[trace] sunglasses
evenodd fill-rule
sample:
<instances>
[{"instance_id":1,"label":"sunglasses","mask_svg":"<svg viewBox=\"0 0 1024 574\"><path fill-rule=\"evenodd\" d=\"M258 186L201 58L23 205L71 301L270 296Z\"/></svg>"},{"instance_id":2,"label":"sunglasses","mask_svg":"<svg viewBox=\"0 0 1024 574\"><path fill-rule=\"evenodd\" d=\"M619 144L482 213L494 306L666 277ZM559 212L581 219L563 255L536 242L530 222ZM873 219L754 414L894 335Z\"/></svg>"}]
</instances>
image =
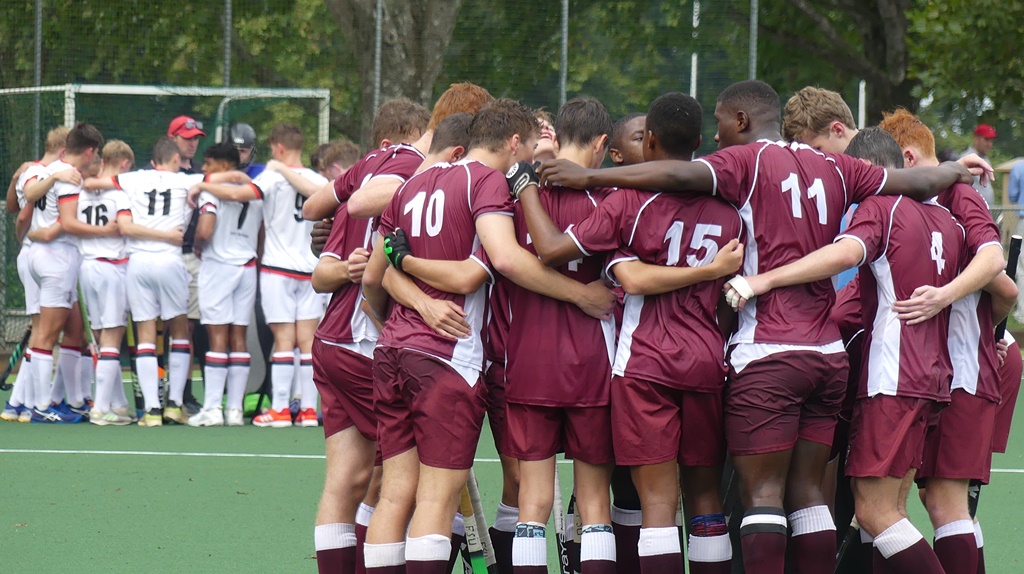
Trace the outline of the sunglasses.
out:
<instances>
[{"instance_id":1,"label":"sunglasses","mask_svg":"<svg viewBox=\"0 0 1024 574\"><path fill-rule=\"evenodd\" d=\"M188 120L182 125L186 129L198 129L203 130L203 123L198 121L192 120Z\"/></svg>"}]
</instances>

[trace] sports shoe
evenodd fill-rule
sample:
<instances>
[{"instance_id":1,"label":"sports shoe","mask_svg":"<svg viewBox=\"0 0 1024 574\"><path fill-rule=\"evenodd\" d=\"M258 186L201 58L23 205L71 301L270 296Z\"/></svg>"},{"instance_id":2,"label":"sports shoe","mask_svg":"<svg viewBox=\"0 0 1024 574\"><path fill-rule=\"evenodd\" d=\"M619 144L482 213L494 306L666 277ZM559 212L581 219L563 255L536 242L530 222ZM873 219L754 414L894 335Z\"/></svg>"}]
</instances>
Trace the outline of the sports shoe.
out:
<instances>
[{"instance_id":1,"label":"sports shoe","mask_svg":"<svg viewBox=\"0 0 1024 574\"><path fill-rule=\"evenodd\" d=\"M130 417L119 415L111 411L104 413L94 409L90 411L89 420L90 423L100 426L106 426L110 425L115 426L124 426L129 425L132 421Z\"/></svg>"},{"instance_id":2,"label":"sports shoe","mask_svg":"<svg viewBox=\"0 0 1024 574\"><path fill-rule=\"evenodd\" d=\"M196 415L200 413L203 409L201 404L194 399L189 400L189 397L186 397L183 403L182 407L187 416L191 417Z\"/></svg>"},{"instance_id":3,"label":"sports shoe","mask_svg":"<svg viewBox=\"0 0 1024 574\"><path fill-rule=\"evenodd\" d=\"M224 426L224 414L221 408L202 409L198 414L188 418L188 425L192 427L199 427Z\"/></svg>"},{"instance_id":4,"label":"sports shoe","mask_svg":"<svg viewBox=\"0 0 1024 574\"><path fill-rule=\"evenodd\" d=\"M297 419L301 410L301 396L293 397L289 403L289 413L294 423Z\"/></svg>"},{"instance_id":5,"label":"sports shoe","mask_svg":"<svg viewBox=\"0 0 1024 574\"><path fill-rule=\"evenodd\" d=\"M315 408L307 408L299 412L296 418L295 424L300 427L319 427L319 422Z\"/></svg>"},{"instance_id":6,"label":"sports shoe","mask_svg":"<svg viewBox=\"0 0 1024 574\"><path fill-rule=\"evenodd\" d=\"M188 424L188 417L183 411L181 406L169 400L163 411L163 418L164 422L171 422L179 424Z\"/></svg>"},{"instance_id":7,"label":"sports shoe","mask_svg":"<svg viewBox=\"0 0 1024 574\"><path fill-rule=\"evenodd\" d=\"M26 405L20 414L17 420L20 423L30 423L32 418L34 409Z\"/></svg>"},{"instance_id":8,"label":"sports shoe","mask_svg":"<svg viewBox=\"0 0 1024 574\"><path fill-rule=\"evenodd\" d=\"M41 411L37 409L33 409L31 420L32 423L43 424L71 424L83 422L82 416L75 414L71 414L55 408L51 406L45 410Z\"/></svg>"},{"instance_id":9,"label":"sports shoe","mask_svg":"<svg viewBox=\"0 0 1024 574\"><path fill-rule=\"evenodd\" d=\"M23 405L15 406L11 405L10 402L6 402L3 410L0 414L0 420L15 422L19 421L20 415L27 407Z\"/></svg>"},{"instance_id":10,"label":"sports shoe","mask_svg":"<svg viewBox=\"0 0 1024 574\"><path fill-rule=\"evenodd\" d=\"M87 420L90 415L91 405L84 401L82 405L76 407L69 404L65 404L64 410L72 414L76 414L81 416Z\"/></svg>"},{"instance_id":11,"label":"sports shoe","mask_svg":"<svg viewBox=\"0 0 1024 574\"><path fill-rule=\"evenodd\" d=\"M233 409L229 408L224 411L225 415L225 422L226 426L244 426L243 411L240 409Z\"/></svg>"},{"instance_id":12,"label":"sports shoe","mask_svg":"<svg viewBox=\"0 0 1024 574\"><path fill-rule=\"evenodd\" d=\"M163 425L163 417L160 409L154 408L145 413L138 421L138 426L147 427L158 427Z\"/></svg>"},{"instance_id":13,"label":"sports shoe","mask_svg":"<svg viewBox=\"0 0 1024 574\"><path fill-rule=\"evenodd\" d=\"M111 412L121 416L129 418L131 422L137 422L139 418L134 408L130 408L127 406L117 405L119 406L113 406Z\"/></svg>"},{"instance_id":14,"label":"sports shoe","mask_svg":"<svg viewBox=\"0 0 1024 574\"><path fill-rule=\"evenodd\" d=\"M266 410L261 414L253 418L253 424L258 427L263 427L282 428L291 427L293 423L291 418L290 413L287 409L283 409L276 411L272 408Z\"/></svg>"}]
</instances>

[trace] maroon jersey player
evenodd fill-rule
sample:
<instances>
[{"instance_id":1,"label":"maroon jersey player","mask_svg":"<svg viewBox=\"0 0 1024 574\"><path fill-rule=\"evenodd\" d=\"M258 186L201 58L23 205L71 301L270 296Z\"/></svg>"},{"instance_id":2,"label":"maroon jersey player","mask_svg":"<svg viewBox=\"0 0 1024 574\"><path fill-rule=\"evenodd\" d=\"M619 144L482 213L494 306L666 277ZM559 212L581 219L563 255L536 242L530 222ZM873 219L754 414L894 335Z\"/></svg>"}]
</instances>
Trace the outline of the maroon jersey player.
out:
<instances>
[{"instance_id":1,"label":"maroon jersey player","mask_svg":"<svg viewBox=\"0 0 1024 574\"><path fill-rule=\"evenodd\" d=\"M786 289L751 306L739 317L739 332L732 342L729 389L726 398L726 433L741 484L741 496L747 511L740 533L748 568L764 572L782 572L786 544L787 510L792 514L793 556L819 568L832 568L834 529L821 489L847 364L837 329L827 318L835 294L827 281ZM792 262L831 241L839 231L839 220L851 202L879 193L904 193L923 198L932 196L962 178L966 181L969 170L961 165L887 173L883 169L861 166L842 156L829 156L805 146L780 143L780 103L774 90L763 82L747 81L732 85L719 96L715 114L719 123L716 139L722 149L699 162L661 162L603 170L584 170L562 162L546 162L541 168L542 179L571 186L617 185L622 187L713 193L737 207L745 225L745 274ZM790 401L781 412L767 410L757 396L778 387L777 395ZM760 432L761 424L774 432Z\"/></svg>"},{"instance_id":2,"label":"maroon jersey player","mask_svg":"<svg viewBox=\"0 0 1024 574\"><path fill-rule=\"evenodd\" d=\"M450 551L449 537L458 491L466 481L482 423L485 406L483 385L479 382L483 361L481 321L486 299L481 287L464 294L447 293L417 279L415 284L428 295L462 307L472 328L466 338L454 340L438 334L414 310L397 305L387 320L375 354L374 379L380 446L384 459L383 497L370 523L365 553L368 572L433 571L447 561ZM382 217L380 230L386 233L400 227L407 235L411 248L427 259L464 260L482 243L493 267L517 283L565 298L594 301L600 315L610 312L611 295L605 289L581 285L542 267L538 261L513 243L511 208L502 170L531 155L538 125L531 112L516 101L497 100L482 108L472 122L467 158L455 164L438 164L409 179L397 192ZM383 294L364 282L365 297L378 314L382 314ZM366 273L388 264L377 241ZM405 528L411 513L407 544Z\"/></svg>"}]
</instances>

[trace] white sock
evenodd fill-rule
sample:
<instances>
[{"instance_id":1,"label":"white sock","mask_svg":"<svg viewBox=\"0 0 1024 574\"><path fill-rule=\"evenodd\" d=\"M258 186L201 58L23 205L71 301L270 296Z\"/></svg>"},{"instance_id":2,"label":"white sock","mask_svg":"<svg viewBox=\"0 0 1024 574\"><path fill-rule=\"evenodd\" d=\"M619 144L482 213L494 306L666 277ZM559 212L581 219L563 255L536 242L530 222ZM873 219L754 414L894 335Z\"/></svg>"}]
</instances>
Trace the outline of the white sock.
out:
<instances>
[{"instance_id":1,"label":"white sock","mask_svg":"<svg viewBox=\"0 0 1024 574\"><path fill-rule=\"evenodd\" d=\"M251 368L250 364L251 358L250 353L240 352L233 352L228 355L229 361L227 372L227 409L242 409L246 387L247 386Z\"/></svg>"},{"instance_id":2,"label":"white sock","mask_svg":"<svg viewBox=\"0 0 1024 574\"><path fill-rule=\"evenodd\" d=\"M123 379L120 361L119 350L116 365L116 371L114 379L115 382L112 390L111 401L111 406L123 407L127 407L129 403L128 402Z\"/></svg>"},{"instance_id":3,"label":"white sock","mask_svg":"<svg viewBox=\"0 0 1024 574\"><path fill-rule=\"evenodd\" d=\"M792 536L796 536L826 531L835 531L836 529L828 507L824 505L819 505L798 510L788 515L788 521L792 532Z\"/></svg>"},{"instance_id":4,"label":"white sock","mask_svg":"<svg viewBox=\"0 0 1024 574\"><path fill-rule=\"evenodd\" d=\"M33 368L30 360L31 350L27 349L17 374L12 392L9 401L14 407L25 405L32 407L34 402L34 397L32 392Z\"/></svg>"},{"instance_id":5,"label":"white sock","mask_svg":"<svg viewBox=\"0 0 1024 574\"><path fill-rule=\"evenodd\" d=\"M51 375L48 391L50 395L48 399L49 403L59 403L66 398L64 377L63 375L63 371L58 367Z\"/></svg>"},{"instance_id":6,"label":"white sock","mask_svg":"<svg viewBox=\"0 0 1024 574\"><path fill-rule=\"evenodd\" d=\"M497 531L506 532L515 532L518 520L519 510L518 508L499 503L496 513L495 520L493 526Z\"/></svg>"},{"instance_id":7,"label":"white sock","mask_svg":"<svg viewBox=\"0 0 1024 574\"><path fill-rule=\"evenodd\" d=\"M981 526L979 522L975 522L973 526L974 526L974 530L977 548L982 549L984 546L984 539L982 530Z\"/></svg>"},{"instance_id":8,"label":"white sock","mask_svg":"<svg viewBox=\"0 0 1024 574\"><path fill-rule=\"evenodd\" d=\"M912 524L908 519L904 518L891 526L874 538L874 545L879 551L883 557L887 560L896 554L911 547L924 538L921 534Z\"/></svg>"},{"instance_id":9,"label":"white sock","mask_svg":"<svg viewBox=\"0 0 1024 574\"><path fill-rule=\"evenodd\" d=\"M84 403L84 398L82 394L81 373L80 363L82 354L80 350L75 348L61 346L58 361L58 371L62 374L64 385L64 390L66 394L69 405L79 407Z\"/></svg>"},{"instance_id":10,"label":"white sock","mask_svg":"<svg viewBox=\"0 0 1024 574\"><path fill-rule=\"evenodd\" d=\"M83 398L87 400L94 397L92 389L95 375L95 363L91 352L87 351L82 354L79 365L80 371L80 381Z\"/></svg>"},{"instance_id":11,"label":"white sock","mask_svg":"<svg viewBox=\"0 0 1024 574\"><path fill-rule=\"evenodd\" d=\"M688 543L688 560L695 562L724 562L731 561L732 557L732 549L729 534L724 534L716 536L689 536Z\"/></svg>"},{"instance_id":12,"label":"white sock","mask_svg":"<svg viewBox=\"0 0 1024 574\"><path fill-rule=\"evenodd\" d=\"M116 384L120 382L120 373L119 350L111 347L100 348L100 356L96 370L97 381L94 408L100 412L110 412Z\"/></svg>"},{"instance_id":13,"label":"white sock","mask_svg":"<svg viewBox=\"0 0 1024 574\"><path fill-rule=\"evenodd\" d=\"M272 358L271 372L272 390L272 409L278 411L288 408L289 400L289 396L295 372L294 355L292 352L274 352Z\"/></svg>"},{"instance_id":14,"label":"white sock","mask_svg":"<svg viewBox=\"0 0 1024 574\"><path fill-rule=\"evenodd\" d=\"M602 560L615 562L616 558L616 548L614 535L610 524L598 524L594 525L585 525L582 530L580 546L581 561L594 560Z\"/></svg>"},{"instance_id":15,"label":"white sock","mask_svg":"<svg viewBox=\"0 0 1024 574\"><path fill-rule=\"evenodd\" d=\"M356 515L356 524L361 526L368 527L373 513L375 511L375 507L370 506L364 503L360 503Z\"/></svg>"},{"instance_id":16,"label":"white sock","mask_svg":"<svg viewBox=\"0 0 1024 574\"><path fill-rule=\"evenodd\" d=\"M204 410L209 410L221 407L228 375L229 358L227 353L215 352L206 352L205 358L204 377Z\"/></svg>"},{"instance_id":17,"label":"white sock","mask_svg":"<svg viewBox=\"0 0 1024 574\"><path fill-rule=\"evenodd\" d=\"M435 562L447 562L451 552L451 539L439 534L429 534L424 536L407 539L405 556L406 562L412 561Z\"/></svg>"},{"instance_id":18,"label":"white sock","mask_svg":"<svg viewBox=\"0 0 1024 574\"><path fill-rule=\"evenodd\" d=\"M355 527L353 524L339 523L331 523L329 524L319 525L315 526L314 533L314 542L316 551L356 547Z\"/></svg>"},{"instance_id":19,"label":"white sock","mask_svg":"<svg viewBox=\"0 0 1024 574\"><path fill-rule=\"evenodd\" d=\"M460 536L465 537L466 533L465 526L465 521L463 515L459 512L457 512L454 517L452 522L451 527L452 534Z\"/></svg>"},{"instance_id":20,"label":"white sock","mask_svg":"<svg viewBox=\"0 0 1024 574\"><path fill-rule=\"evenodd\" d=\"M302 354L300 357L301 361L297 373L301 391L301 397L300 408L303 410L311 408L315 410L317 405L317 401L319 397L317 389L313 380L313 373L312 354Z\"/></svg>"},{"instance_id":21,"label":"white sock","mask_svg":"<svg viewBox=\"0 0 1024 574\"><path fill-rule=\"evenodd\" d=\"M171 341L171 351L169 355L169 362L168 376L170 388L168 400L180 406L183 402L184 389L190 374L190 342L186 339L175 339Z\"/></svg>"},{"instance_id":22,"label":"white sock","mask_svg":"<svg viewBox=\"0 0 1024 574\"><path fill-rule=\"evenodd\" d=\"M975 534L975 530L973 522L969 519L963 519L954 521L941 526L935 529L934 538L936 541L946 537L960 535Z\"/></svg>"},{"instance_id":23,"label":"white sock","mask_svg":"<svg viewBox=\"0 0 1024 574\"><path fill-rule=\"evenodd\" d=\"M50 404L50 391L53 369L53 357L51 352L34 348L32 355L32 359L31 363L34 373L34 378L33 385L34 389L32 402L37 409L41 411L47 409Z\"/></svg>"},{"instance_id":24,"label":"white sock","mask_svg":"<svg viewBox=\"0 0 1024 574\"><path fill-rule=\"evenodd\" d=\"M679 530L675 527L660 527L656 528L641 528L638 543L638 553L639 557L666 555L667 554L681 554L682 552L679 536ZM690 559L694 561L692 542L693 538L691 536Z\"/></svg>"},{"instance_id":25,"label":"white sock","mask_svg":"<svg viewBox=\"0 0 1024 574\"><path fill-rule=\"evenodd\" d=\"M139 383L144 399L146 412L161 408L159 392L159 378L157 360L155 353L156 345L148 343L140 343L137 347L136 367Z\"/></svg>"},{"instance_id":26,"label":"white sock","mask_svg":"<svg viewBox=\"0 0 1024 574\"><path fill-rule=\"evenodd\" d=\"M402 565L406 562L405 542L395 542L397 543L377 544L372 544L368 543L364 544L364 559L366 568L377 568Z\"/></svg>"},{"instance_id":27,"label":"white sock","mask_svg":"<svg viewBox=\"0 0 1024 574\"><path fill-rule=\"evenodd\" d=\"M618 507L613 504L611 507L611 519L613 525L617 524L622 526L639 527L642 525L642 511L633 509L623 509Z\"/></svg>"},{"instance_id":28,"label":"white sock","mask_svg":"<svg viewBox=\"0 0 1024 574\"><path fill-rule=\"evenodd\" d=\"M547 566L547 555L546 532L545 526L537 523L525 523L519 522L516 528L516 534L513 539L512 562L514 566Z\"/></svg>"},{"instance_id":29,"label":"white sock","mask_svg":"<svg viewBox=\"0 0 1024 574\"><path fill-rule=\"evenodd\" d=\"M289 392L289 404L292 399L301 399L304 387L302 385L298 374L301 363L301 352L297 346L293 351L293 358L294 374Z\"/></svg>"}]
</instances>

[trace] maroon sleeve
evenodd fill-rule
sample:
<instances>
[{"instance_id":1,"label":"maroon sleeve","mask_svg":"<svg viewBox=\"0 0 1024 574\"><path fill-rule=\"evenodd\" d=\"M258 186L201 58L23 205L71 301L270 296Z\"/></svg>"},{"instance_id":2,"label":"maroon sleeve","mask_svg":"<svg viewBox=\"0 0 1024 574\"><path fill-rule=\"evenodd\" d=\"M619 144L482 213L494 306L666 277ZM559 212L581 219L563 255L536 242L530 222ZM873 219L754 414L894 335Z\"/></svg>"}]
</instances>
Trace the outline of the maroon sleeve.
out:
<instances>
[{"instance_id":1,"label":"maroon sleeve","mask_svg":"<svg viewBox=\"0 0 1024 574\"><path fill-rule=\"evenodd\" d=\"M999 228L994 221L985 200L977 190L969 185L958 183L938 196L937 201L954 215L964 228L966 235L966 243L970 254L974 255L984 246L992 243L1001 244L1001 236Z\"/></svg>"},{"instance_id":2,"label":"maroon sleeve","mask_svg":"<svg viewBox=\"0 0 1024 574\"><path fill-rule=\"evenodd\" d=\"M322 254L336 257L339 259L346 259L348 255L343 253L344 249L346 221L348 217L347 212L347 203L342 203L336 209L334 215L334 221L331 230L323 249Z\"/></svg>"},{"instance_id":3,"label":"maroon sleeve","mask_svg":"<svg viewBox=\"0 0 1024 574\"><path fill-rule=\"evenodd\" d=\"M348 200L358 187L357 175L363 171L361 168L365 162L365 158L353 166L341 176L334 180L333 184L335 197L339 204Z\"/></svg>"},{"instance_id":4,"label":"maroon sleeve","mask_svg":"<svg viewBox=\"0 0 1024 574\"><path fill-rule=\"evenodd\" d=\"M615 251L628 240L638 210L637 192L630 189L621 189L606 194L594 212L577 224L569 227L567 231L583 252L588 254Z\"/></svg>"},{"instance_id":5,"label":"maroon sleeve","mask_svg":"<svg viewBox=\"0 0 1024 574\"><path fill-rule=\"evenodd\" d=\"M758 159L758 151L766 144L749 144L732 146L717 151L698 160L711 168L714 178L714 189L713 194L739 208L746 203L753 181Z\"/></svg>"},{"instance_id":6,"label":"maroon sleeve","mask_svg":"<svg viewBox=\"0 0 1024 574\"><path fill-rule=\"evenodd\" d=\"M471 192L471 209L474 220L480 216L491 213L500 213L512 215L514 210L513 204L509 195L508 185L503 174L495 170L488 169L486 173L476 177Z\"/></svg>"},{"instance_id":7,"label":"maroon sleeve","mask_svg":"<svg viewBox=\"0 0 1024 574\"><path fill-rule=\"evenodd\" d=\"M391 202L387 205L380 217L378 231L381 235L385 235L393 231L397 223L398 214L397 211L400 208L399 201L401 197L401 187L392 198Z\"/></svg>"},{"instance_id":8,"label":"maroon sleeve","mask_svg":"<svg viewBox=\"0 0 1024 574\"><path fill-rule=\"evenodd\" d=\"M886 173L884 168L867 164L860 160L843 154L829 156L834 159L842 177L847 190L847 209L851 204L863 202L868 198L877 195L886 181Z\"/></svg>"},{"instance_id":9,"label":"maroon sleeve","mask_svg":"<svg viewBox=\"0 0 1024 574\"><path fill-rule=\"evenodd\" d=\"M423 162L425 158L412 149L404 146L397 149L395 153L381 164L373 174L373 177L382 176L392 176L397 177L404 181L411 177Z\"/></svg>"},{"instance_id":10,"label":"maroon sleeve","mask_svg":"<svg viewBox=\"0 0 1024 574\"><path fill-rule=\"evenodd\" d=\"M865 256L861 264L871 262L879 258L884 252L886 245L886 234L891 216L891 208L896 199L880 198L869 198L862 202L855 212L851 224L836 240L846 237L857 239L864 246ZM907 201L913 201L909 199L900 198Z\"/></svg>"}]
</instances>

